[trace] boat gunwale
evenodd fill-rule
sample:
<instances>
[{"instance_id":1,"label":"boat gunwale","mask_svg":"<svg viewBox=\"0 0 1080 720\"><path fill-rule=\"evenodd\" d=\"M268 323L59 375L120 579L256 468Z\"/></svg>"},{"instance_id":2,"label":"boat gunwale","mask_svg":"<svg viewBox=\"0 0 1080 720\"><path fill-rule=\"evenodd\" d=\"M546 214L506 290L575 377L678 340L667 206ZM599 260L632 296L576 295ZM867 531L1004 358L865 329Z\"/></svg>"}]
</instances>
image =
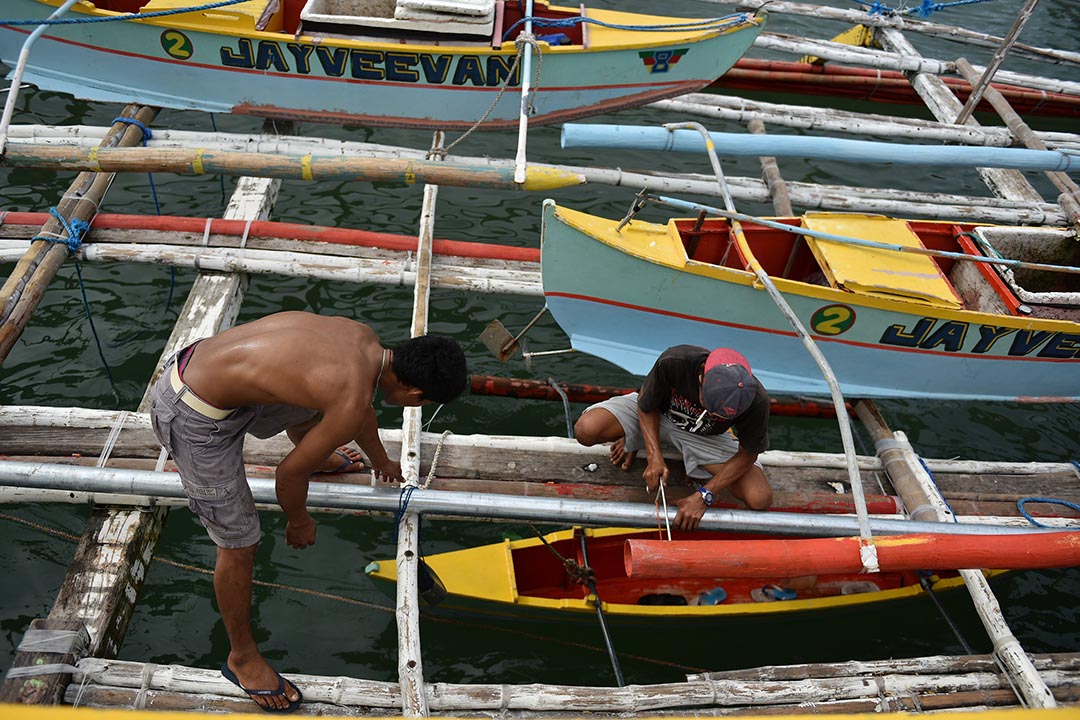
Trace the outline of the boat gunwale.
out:
<instances>
[{"instance_id":1,"label":"boat gunwale","mask_svg":"<svg viewBox=\"0 0 1080 720\"><path fill-rule=\"evenodd\" d=\"M944 320L1015 328L1019 330L1042 330L1067 333L1080 333L1080 323L1068 320L1018 315L997 314L963 308L953 309L923 303L862 294L842 289L808 283L769 275L778 290L786 295L826 302L838 303L905 315L929 315ZM676 273L685 273L712 280L750 287L764 292L753 272L692 260L683 253L686 262L680 266L666 261L659 256L625 248L607 237L598 237L587 230L583 225L568 218L563 210L590 217L600 217L572 209L552 202L552 215L575 231L606 247ZM643 221L632 221L658 228L667 228L667 232L679 237L675 222L692 222L693 218L679 217L668 219L665 225ZM921 220L916 222L946 225L958 225L971 229L978 227L1007 227L988 224L971 224L945 220ZM839 338L820 336L821 341L843 341ZM603 218L607 224L614 226L619 221ZM1055 361L1060 358L1022 358ZM604 298L594 298L608 302L622 302ZM768 219L785 220L787 216ZM574 296L580 299L589 299L583 296Z\"/></svg>"},{"instance_id":2,"label":"boat gunwale","mask_svg":"<svg viewBox=\"0 0 1080 720\"><path fill-rule=\"evenodd\" d=\"M516 56L517 50L513 40L505 40L496 48L489 42L478 41L470 44L431 44L411 43L403 45L393 40L379 40L366 36L361 40L330 33L292 33L254 29L249 31L226 30L208 23L179 19L191 13L178 13L166 16L142 18L133 13L111 11L95 7L85 7L86 0L81 0L69 11L93 17L132 16L115 22L196 32L223 37L295 42L307 45L349 48L365 48L406 52L426 52L432 54L474 54L484 56ZM666 37L646 42L622 43L603 43L603 32L599 42L596 37L597 29L632 36L635 31L597 28L590 33L589 45L570 45L552 46L538 38L544 55L598 55L604 53L642 50L669 46L674 42L703 43L743 31L761 31L765 24L765 15L738 13L745 17L745 21L734 23L730 26L711 30L665 31ZM602 9L588 9L594 19L603 19L604 15L649 18L660 20L698 20L703 18L684 18ZM65 0L29 0L33 3L58 8ZM566 6L549 5L551 9L573 13L576 9ZM228 7L224 7L217 11L228 12ZM711 82L713 78L701 81Z\"/></svg>"}]
</instances>

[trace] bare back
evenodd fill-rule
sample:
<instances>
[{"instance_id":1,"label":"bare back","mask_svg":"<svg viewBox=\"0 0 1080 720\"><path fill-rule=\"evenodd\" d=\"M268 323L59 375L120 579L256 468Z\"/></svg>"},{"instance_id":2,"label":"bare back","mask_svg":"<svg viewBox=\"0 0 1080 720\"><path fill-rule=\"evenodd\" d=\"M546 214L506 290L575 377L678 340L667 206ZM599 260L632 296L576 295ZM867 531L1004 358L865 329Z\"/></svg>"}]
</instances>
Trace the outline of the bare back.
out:
<instances>
[{"instance_id":1,"label":"bare back","mask_svg":"<svg viewBox=\"0 0 1080 720\"><path fill-rule=\"evenodd\" d=\"M269 316L230 329L201 342L184 371L184 382L204 400L222 408L234 408L248 405L282 403L314 409L326 414L332 409L354 414L370 406L383 355L378 337L368 326L346 318L321 316L303 312L286 312Z\"/></svg>"}]
</instances>

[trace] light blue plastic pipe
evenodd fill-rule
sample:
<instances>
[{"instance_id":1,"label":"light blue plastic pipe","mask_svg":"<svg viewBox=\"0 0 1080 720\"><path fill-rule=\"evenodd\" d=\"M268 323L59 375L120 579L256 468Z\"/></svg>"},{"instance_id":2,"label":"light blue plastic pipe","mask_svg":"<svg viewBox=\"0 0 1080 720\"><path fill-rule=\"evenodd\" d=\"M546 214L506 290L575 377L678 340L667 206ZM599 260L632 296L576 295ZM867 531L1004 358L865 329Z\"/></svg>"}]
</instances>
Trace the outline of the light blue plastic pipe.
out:
<instances>
[{"instance_id":1,"label":"light blue plastic pipe","mask_svg":"<svg viewBox=\"0 0 1080 720\"><path fill-rule=\"evenodd\" d=\"M805 136L762 135L712 132L710 136L718 154L734 157L750 156L798 157L862 163L885 163L901 165L943 165L965 167L989 167L1037 171L1076 172L1080 165L1080 155L1058 150L1035 150L1015 148L904 144ZM698 133L687 130L670 131L659 127L600 124L570 124L563 124L561 140L562 148L607 148L701 153L705 151L705 139Z\"/></svg>"}]
</instances>

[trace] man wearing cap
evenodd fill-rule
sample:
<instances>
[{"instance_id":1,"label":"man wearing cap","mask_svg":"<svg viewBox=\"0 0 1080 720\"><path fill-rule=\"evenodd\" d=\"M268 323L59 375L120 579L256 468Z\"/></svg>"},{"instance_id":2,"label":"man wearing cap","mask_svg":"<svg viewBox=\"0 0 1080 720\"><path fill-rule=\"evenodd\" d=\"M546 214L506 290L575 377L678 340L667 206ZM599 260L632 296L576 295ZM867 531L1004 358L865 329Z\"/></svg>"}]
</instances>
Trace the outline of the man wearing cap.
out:
<instances>
[{"instance_id":1,"label":"man wearing cap","mask_svg":"<svg viewBox=\"0 0 1080 720\"><path fill-rule=\"evenodd\" d=\"M688 478L703 481L696 492L679 501L675 527L684 530L694 530L718 491L725 488L752 509L765 510L772 504L772 491L756 458L768 447L769 394L752 374L747 360L738 352L725 348L713 349L681 344L663 352L645 378L638 393L612 398L587 408L575 425L575 437L585 446L611 441L611 462L628 470L638 450L645 449L648 465L643 473L649 493L656 492L660 482L666 485L669 473L659 442L671 443L682 455Z\"/></svg>"}]
</instances>

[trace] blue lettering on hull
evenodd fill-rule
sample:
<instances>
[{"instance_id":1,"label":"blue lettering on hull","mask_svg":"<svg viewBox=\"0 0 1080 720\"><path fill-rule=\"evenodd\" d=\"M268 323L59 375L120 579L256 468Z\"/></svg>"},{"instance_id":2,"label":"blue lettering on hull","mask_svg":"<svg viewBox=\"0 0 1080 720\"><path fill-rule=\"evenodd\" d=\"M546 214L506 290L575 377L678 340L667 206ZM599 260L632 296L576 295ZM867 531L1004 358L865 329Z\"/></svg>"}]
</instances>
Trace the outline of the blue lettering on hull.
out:
<instances>
[{"instance_id":1,"label":"blue lettering on hull","mask_svg":"<svg viewBox=\"0 0 1080 720\"><path fill-rule=\"evenodd\" d=\"M900 324L894 324L887 327L881 335L879 343L900 347L942 351L952 353L965 352L973 354L986 354L1001 342L1008 344L1007 355L1013 357L1033 356L1056 359L1075 359L1080 357L1080 333L1069 333L1040 330L1020 330L1013 328L984 325L978 325L969 347L965 347L968 343L970 324L958 321L945 321L923 316L910 327Z\"/></svg>"},{"instance_id":2,"label":"blue lettering on hull","mask_svg":"<svg viewBox=\"0 0 1080 720\"><path fill-rule=\"evenodd\" d=\"M315 70L331 78L349 77L361 80L455 86L496 87L506 83L510 86L520 86L520 67L513 68L513 56L479 55L435 55L402 51L384 51L369 49L349 49L261 40L254 44L250 39L240 38L235 48L223 46L219 50L223 67L311 76Z\"/></svg>"}]
</instances>

